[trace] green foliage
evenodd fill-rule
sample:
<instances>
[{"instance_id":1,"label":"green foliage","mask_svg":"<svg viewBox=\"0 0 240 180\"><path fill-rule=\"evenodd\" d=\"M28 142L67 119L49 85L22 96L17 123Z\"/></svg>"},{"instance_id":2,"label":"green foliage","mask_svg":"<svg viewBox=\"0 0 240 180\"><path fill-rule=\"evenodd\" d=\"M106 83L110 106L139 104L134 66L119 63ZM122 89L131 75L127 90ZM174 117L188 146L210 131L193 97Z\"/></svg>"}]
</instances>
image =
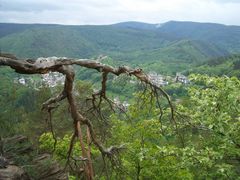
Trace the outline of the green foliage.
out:
<instances>
[{"instance_id":1,"label":"green foliage","mask_svg":"<svg viewBox=\"0 0 240 180\"><path fill-rule=\"evenodd\" d=\"M178 165L178 159L172 155L172 157L165 154L160 154L160 151L163 145L164 145L168 142L167 138L168 139L174 140L169 133L164 136L162 132L162 127L166 132L168 128L158 119L159 111L154 104L157 103L149 98L150 94L136 94L137 101L130 106L127 113L128 121L121 119L116 116L112 116L112 127L111 129L112 135L109 141L116 144L125 144L126 150L121 154L122 167L121 171L125 174L121 174L121 178L126 179L130 178L131 179L192 179L192 175L187 168ZM166 153L170 153L167 150ZM169 149L172 145L168 147Z\"/></svg>"},{"instance_id":2,"label":"green foliage","mask_svg":"<svg viewBox=\"0 0 240 180\"><path fill-rule=\"evenodd\" d=\"M193 133L189 134L188 142L189 146L193 146L195 153L208 159L199 160L199 166L195 167L204 178L221 178L236 177L239 172L238 170L240 166L238 159L240 154L239 146L240 142L239 136L240 110L239 96L240 82L236 77L231 78L225 77L213 77L198 75L192 75L191 80L197 84L189 89L190 98L185 105L178 105L178 111L187 116L191 124ZM204 162L204 168L200 168Z\"/></svg>"},{"instance_id":3,"label":"green foliage","mask_svg":"<svg viewBox=\"0 0 240 180\"><path fill-rule=\"evenodd\" d=\"M164 88L165 90L171 97L179 99L179 98L183 98L183 97L187 96L187 88L191 85L188 85L180 83L174 83L172 84L171 84L167 86Z\"/></svg>"},{"instance_id":4,"label":"green foliage","mask_svg":"<svg viewBox=\"0 0 240 180\"><path fill-rule=\"evenodd\" d=\"M219 58L209 60L198 66L194 68L187 70L186 73L187 74L193 73L198 74L206 74L214 76L219 76L226 75L232 77L230 76L235 76L239 78L240 78L240 65L239 67L240 61L240 56L238 55L233 55L231 56L230 56Z\"/></svg>"},{"instance_id":5,"label":"green foliage","mask_svg":"<svg viewBox=\"0 0 240 180\"><path fill-rule=\"evenodd\" d=\"M71 135L67 134L65 134L62 138L60 137L56 137L56 143L54 138L53 137L52 133L48 132L42 134L39 139L39 146L40 150L46 152L51 153L53 154L53 158L62 164L63 166L66 165L67 160L71 141ZM69 179L76 180L79 175L79 170L83 165L84 167L85 162L81 160L82 154L80 143L80 142L76 140L73 145L72 153L71 154L69 158L69 162L71 169L69 170L70 176L69 174ZM93 159L98 158L99 158L100 154L99 150L95 147L91 147L91 155ZM87 146L87 144L85 141L84 145Z\"/></svg>"},{"instance_id":6,"label":"green foliage","mask_svg":"<svg viewBox=\"0 0 240 180\"><path fill-rule=\"evenodd\" d=\"M17 84L16 85L13 81L13 76L16 76L7 68L0 68L0 102L0 136L6 137L7 136L15 134L19 129L18 125L24 121L26 117L33 115L36 112L33 112L33 108L36 109L36 93L31 89L27 87ZM28 112L29 114L28 115L23 112Z\"/></svg>"},{"instance_id":7,"label":"green foliage","mask_svg":"<svg viewBox=\"0 0 240 180\"><path fill-rule=\"evenodd\" d=\"M76 180L78 179L74 176L70 175L68 176L69 180Z\"/></svg>"},{"instance_id":8,"label":"green foliage","mask_svg":"<svg viewBox=\"0 0 240 180\"><path fill-rule=\"evenodd\" d=\"M63 161L65 162L67 159L68 152L71 140L71 135L66 134L63 138L57 138L56 146L54 148L55 141L51 133L45 133L40 136L39 141L40 145L40 149L50 152L53 152L54 150L54 155L58 160ZM72 155L74 157L80 157L81 155L81 150L79 142L76 142L74 145Z\"/></svg>"},{"instance_id":9,"label":"green foliage","mask_svg":"<svg viewBox=\"0 0 240 180\"><path fill-rule=\"evenodd\" d=\"M213 77L198 75L191 75L191 81L195 84L188 88L189 99L184 101L177 105L177 111L182 115L177 118L179 131L183 136L184 146L180 145L178 139L175 129L172 125L168 123L168 109L164 110L164 115L161 122L158 118L159 112L148 94L146 96L139 94L137 96L138 101L130 106L127 115L127 121L117 116L112 116L112 127L111 129L112 135L108 140L113 144L125 144L126 149L121 155L121 167L120 171L124 173L118 176L124 179L187 179L234 179L238 177L240 165L239 159L240 155L240 141L239 137L240 109L239 96L240 82L237 78L217 77Z\"/></svg>"}]
</instances>

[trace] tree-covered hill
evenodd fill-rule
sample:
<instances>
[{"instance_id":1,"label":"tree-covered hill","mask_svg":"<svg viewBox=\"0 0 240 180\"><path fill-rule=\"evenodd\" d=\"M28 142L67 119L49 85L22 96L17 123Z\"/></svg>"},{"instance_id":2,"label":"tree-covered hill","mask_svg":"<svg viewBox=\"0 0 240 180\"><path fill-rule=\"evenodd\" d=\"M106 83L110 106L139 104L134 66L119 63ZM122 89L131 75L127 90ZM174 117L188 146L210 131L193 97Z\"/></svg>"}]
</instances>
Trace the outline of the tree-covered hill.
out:
<instances>
[{"instance_id":1,"label":"tree-covered hill","mask_svg":"<svg viewBox=\"0 0 240 180\"><path fill-rule=\"evenodd\" d=\"M238 26L226 26L221 24L207 23L185 22L170 21L162 25L159 29L159 31L168 33L173 34L180 38L185 39L204 40L205 42L209 42L214 44L226 50L231 53L235 53L239 52L240 46L240 27Z\"/></svg>"},{"instance_id":2,"label":"tree-covered hill","mask_svg":"<svg viewBox=\"0 0 240 180\"><path fill-rule=\"evenodd\" d=\"M138 22L126 22L110 25L79 25L81 26L38 24L14 24L0 23L0 48L2 52L6 52L14 54L19 57L34 58L44 56L64 56L76 58L91 58L103 54L108 56L115 60L120 61L124 64L130 63L136 65L143 65L147 69L151 69L151 64L155 66L152 68L160 73L165 72L172 74L178 71L187 70L195 65L210 59L228 56L232 53L240 53L240 27L236 26L227 26L219 24L205 23L183 22L170 21L162 24L150 24Z\"/></svg>"},{"instance_id":3,"label":"tree-covered hill","mask_svg":"<svg viewBox=\"0 0 240 180\"><path fill-rule=\"evenodd\" d=\"M156 49L149 50L145 51L141 51L136 59L141 60L149 60L147 61L155 60L153 61L161 60L161 61L166 63L170 62L181 63L195 63L203 61L209 58L227 56L228 52L212 44L197 40L181 40L170 43L168 46Z\"/></svg>"},{"instance_id":4,"label":"tree-covered hill","mask_svg":"<svg viewBox=\"0 0 240 180\"><path fill-rule=\"evenodd\" d=\"M239 78L240 78L240 55L232 55L227 57L217 58L211 59L201 64L194 68L192 68L186 71L186 74L195 73L202 74L206 74L214 76L224 76L222 75L231 76L235 76Z\"/></svg>"},{"instance_id":5,"label":"tree-covered hill","mask_svg":"<svg viewBox=\"0 0 240 180\"><path fill-rule=\"evenodd\" d=\"M15 33L18 33L28 29L34 28L45 27L57 26L59 25L49 24L26 24L10 23L0 23L0 38L1 38L8 35Z\"/></svg>"}]
</instances>

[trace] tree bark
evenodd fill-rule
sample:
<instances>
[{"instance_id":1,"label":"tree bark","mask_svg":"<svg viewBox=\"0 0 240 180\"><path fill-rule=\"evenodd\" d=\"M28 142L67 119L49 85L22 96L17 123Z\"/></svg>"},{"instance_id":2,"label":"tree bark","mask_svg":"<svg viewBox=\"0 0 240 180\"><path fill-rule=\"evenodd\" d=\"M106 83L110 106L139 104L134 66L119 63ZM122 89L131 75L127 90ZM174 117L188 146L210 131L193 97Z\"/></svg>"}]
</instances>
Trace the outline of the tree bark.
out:
<instances>
[{"instance_id":1,"label":"tree bark","mask_svg":"<svg viewBox=\"0 0 240 180\"><path fill-rule=\"evenodd\" d=\"M82 156L83 158L87 158L87 161L85 166L84 164L84 168L86 179L88 180L92 180L93 178L92 173L91 175L91 170L89 166L89 158L86 157L88 157L85 147L84 143L83 138L81 127L80 121L77 121L77 125L78 137L79 139L82 152Z\"/></svg>"},{"instance_id":2,"label":"tree bark","mask_svg":"<svg viewBox=\"0 0 240 180\"><path fill-rule=\"evenodd\" d=\"M88 126L87 128L87 144L88 148L87 153L88 162L90 174L91 177L94 177L94 173L92 161L91 156L91 137L90 132Z\"/></svg>"},{"instance_id":3,"label":"tree bark","mask_svg":"<svg viewBox=\"0 0 240 180\"><path fill-rule=\"evenodd\" d=\"M98 148L102 155L107 157L112 156L121 149L124 147L122 145L118 147L114 146L109 148L105 148L98 140L95 133L91 120L87 119L83 114L77 107L76 99L73 94L73 85L75 74L72 65L76 65L87 68L96 70L102 74L102 88L99 93L93 95L94 97L99 95L100 101L103 97L108 103L112 103L106 96L106 89L107 75L110 73L114 75L118 76L122 74L126 74L130 76L134 76L140 81L148 85L155 90L159 90L162 95L166 98L169 104L171 112L171 119L174 123L177 129L177 125L175 121L173 105L171 103L170 98L166 92L162 88L157 86L151 82L150 78L139 68L135 69L125 66L121 66L117 68L107 65L100 63L99 60L82 59L60 58L53 57L51 58L39 58L35 60L29 59L19 59L14 57L8 56L7 57L0 55L0 66L8 66L15 70L17 73L24 74L45 74L51 72L57 72L62 73L65 77L64 89L62 91L58 96L51 98L43 104L43 109L49 110L52 108L56 107L55 104L67 98L70 109L71 116L73 120L74 128L74 134L78 136L81 146L83 157L87 157L88 161L87 169L85 169L85 172L87 179L93 179L93 171L91 159L91 151L90 146L87 153L84 145L82 132L81 129L82 124L87 126L87 140L88 146L90 141Z\"/></svg>"}]
</instances>

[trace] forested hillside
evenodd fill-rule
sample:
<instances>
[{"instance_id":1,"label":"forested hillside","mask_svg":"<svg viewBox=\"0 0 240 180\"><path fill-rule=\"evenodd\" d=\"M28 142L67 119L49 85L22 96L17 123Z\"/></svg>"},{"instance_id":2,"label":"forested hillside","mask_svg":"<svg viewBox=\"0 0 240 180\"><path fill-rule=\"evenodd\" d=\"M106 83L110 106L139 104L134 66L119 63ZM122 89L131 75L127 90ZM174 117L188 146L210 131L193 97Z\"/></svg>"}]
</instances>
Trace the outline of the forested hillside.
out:
<instances>
[{"instance_id":1,"label":"forested hillside","mask_svg":"<svg viewBox=\"0 0 240 180\"><path fill-rule=\"evenodd\" d=\"M88 58L94 57L103 54L113 58L113 59L123 61L123 63L130 62L135 64L139 64L147 62L163 62L169 66L168 70L171 71L172 63L179 63L182 67L178 71L186 70L189 64L192 64L212 58L227 56L230 54L240 52L240 27L236 26L227 26L218 24L170 21L162 24L150 24L134 22L128 22L110 25L98 26L65 26L61 25L25 24L0 24L0 47L2 51L13 53L19 57L23 57L56 56L62 56ZM159 71L163 70L160 67Z\"/></svg>"},{"instance_id":2,"label":"forested hillside","mask_svg":"<svg viewBox=\"0 0 240 180\"><path fill-rule=\"evenodd\" d=\"M9 176L18 172L12 171L12 167L19 167L25 179L56 179L60 180L97 179L103 180L116 179L168 179L172 180L179 179L238 179L240 175L240 68L240 27L209 23L179 22L171 21L163 24L151 24L136 22L125 22L111 25L91 26L74 26L43 24L0 24L0 180L7 177L2 175L7 172Z\"/></svg>"},{"instance_id":3,"label":"forested hillside","mask_svg":"<svg viewBox=\"0 0 240 180\"><path fill-rule=\"evenodd\" d=\"M220 58L211 59L203 63L198 65L194 68L190 69L185 72L187 74L195 73L202 74L206 74L214 76L224 76L222 75L229 76L235 76L239 78L240 78L240 56L238 55L231 55L233 56L229 56Z\"/></svg>"}]
</instances>

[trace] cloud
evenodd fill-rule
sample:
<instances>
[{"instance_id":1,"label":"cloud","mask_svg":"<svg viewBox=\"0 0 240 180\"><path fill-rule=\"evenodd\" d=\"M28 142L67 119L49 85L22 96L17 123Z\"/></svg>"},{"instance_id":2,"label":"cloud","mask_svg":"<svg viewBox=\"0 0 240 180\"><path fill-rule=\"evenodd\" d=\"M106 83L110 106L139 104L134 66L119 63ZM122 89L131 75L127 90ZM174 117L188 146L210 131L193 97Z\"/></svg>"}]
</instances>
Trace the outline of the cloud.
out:
<instances>
[{"instance_id":1,"label":"cloud","mask_svg":"<svg viewBox=\"0 0 240 180\"><path fill-rule=\"evenodd\" d=\"M108 24L125 21L140 21L154 23L160 23L172 20L197 21L200 22L213 22L227 24L233 24L240 25L240 19L238 17L240 6L239 0L162 0L86 0L43 0L39 1L33 0L0 0L0 16L2 22L33 23L47 23L70 24Z\"/></svg>"},{"instance_id":2,"label":"cloud","mask_svg":"<svg viewBox=\"0 0 240 180\"><path fill-rule=\"evenodd\" d=\"M60 9L60 6L56 3L51 3L48 1L40 1L22 0L23 1L17 0L0 0L0 9L1 11L10 12L37 12L47 10L55 10Z\"/></svg>"},{"instance_id":3,"label":"cloud","mask_svg":"<svg viewBox=\"0 0 240 180\"><path fill-rule=\"evenodd\" d=\"M217 3L240 3L240 1L238 0L206 0L209 1L213 1Z\"/></svg>"}]
</instances>

